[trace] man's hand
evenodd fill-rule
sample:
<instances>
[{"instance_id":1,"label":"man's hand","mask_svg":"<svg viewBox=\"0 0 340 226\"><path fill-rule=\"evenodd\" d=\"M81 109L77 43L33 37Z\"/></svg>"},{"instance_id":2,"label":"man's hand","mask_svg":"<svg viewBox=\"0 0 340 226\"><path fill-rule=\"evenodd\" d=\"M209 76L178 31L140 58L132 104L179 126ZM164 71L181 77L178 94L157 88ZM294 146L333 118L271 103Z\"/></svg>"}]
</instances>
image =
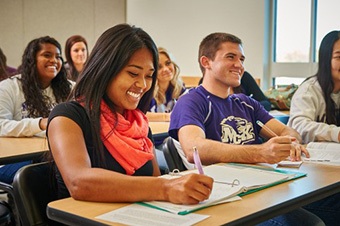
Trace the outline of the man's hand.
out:
<instances>
[{"instance_id":1,"label":"man's hand","mask_svg":"<svg viewBox=\"0 0 340 226\"><path fill-rule=\"evenodd\" d=\"M299 140L294 140L296 141L292 142L292 148L290 154L290 160L293 161L301 161L301 155L303 152L308 159L310 157L309 153L306 148L306 147L302 145L297 141Z\"/></svg>"}]
</instances>

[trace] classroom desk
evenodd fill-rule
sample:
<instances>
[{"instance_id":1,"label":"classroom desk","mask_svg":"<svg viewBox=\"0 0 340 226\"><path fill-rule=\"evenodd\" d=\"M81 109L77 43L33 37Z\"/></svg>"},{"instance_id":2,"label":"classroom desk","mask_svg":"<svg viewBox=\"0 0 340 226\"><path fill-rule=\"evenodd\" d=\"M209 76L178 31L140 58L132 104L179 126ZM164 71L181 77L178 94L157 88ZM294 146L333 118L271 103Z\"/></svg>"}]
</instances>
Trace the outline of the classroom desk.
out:
<instances>
[{"instance_id":1,"label":"classroom desk","mask_svg":"<svg viewBox=\"0 0 340 226\"><path fill-rule=\"evenodd\" d=\"M313 163L303 163L298 171L303 172L307 172L307 176L271 187L242 197L243 200L214 206L194 212L200 214L210 215L210 217L198 223L197 225L252 225L282 214L302 206L331 195L340 192L340 176L339 171L340 167L336 166L321 165ZM77 201L72 198L68 198L49 203L47 209L47 214L50 219L66 224L73 225L117 225L119 224L96 219L94 217L127 205L126 203L105 203ZM298 169L288 169L294 171Z\"/></svg>"},{"instance_id":2,"label":"classroom desk","mask_svg":"<svg viewBox=\"0 0 340 226\"><path fill-rule=\"evenodd\" d=\"M16 138L8 137L0 137L0 165L30 160L36 159L42 156L48 150L47 139L39 137Z\"/></svg>"},{"instance_id":3,"label":"classroom desk","mask_svg":"<svg viewBox=\"0 0 340 226\"><path fill-rule=\"evenodd\" d=\"M149 122L149 125L151 129L153 136L154 139L163 139L167 137L168 137L168 131L170 123L171 122Z\"/></svg>"}]
</instances>

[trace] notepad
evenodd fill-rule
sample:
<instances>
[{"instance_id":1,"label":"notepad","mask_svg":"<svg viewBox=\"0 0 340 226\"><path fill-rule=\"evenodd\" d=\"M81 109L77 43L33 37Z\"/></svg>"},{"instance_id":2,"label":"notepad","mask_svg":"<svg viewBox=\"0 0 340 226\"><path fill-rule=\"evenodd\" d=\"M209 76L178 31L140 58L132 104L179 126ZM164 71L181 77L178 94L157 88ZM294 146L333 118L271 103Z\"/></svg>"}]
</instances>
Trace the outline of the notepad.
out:
<instances>
[{"instance_id":1,"label":"notepad","mask_svg":"<svg viewBox=\"0 0 340 226\"><path fill-rule=\"evenodd\" d=\"M181 205L168 202L153 201L140 203L140 204L182 215L204 208L224 202L230 201L230 198L236 198L265 188L271 186L306 175L305 173L293 172L281 170L264 168L262 167L239 164L225 164L221 165L213 165L204 167L204 173L214 179L213 189L209 199L194 205ZM194 170L192 171L187 171L179 173L182 175L192 173L199 173ZM169 179L177 177L181 175L176 174L172 175L166 175L165 177Z\"/></svg>"}]
</instances>

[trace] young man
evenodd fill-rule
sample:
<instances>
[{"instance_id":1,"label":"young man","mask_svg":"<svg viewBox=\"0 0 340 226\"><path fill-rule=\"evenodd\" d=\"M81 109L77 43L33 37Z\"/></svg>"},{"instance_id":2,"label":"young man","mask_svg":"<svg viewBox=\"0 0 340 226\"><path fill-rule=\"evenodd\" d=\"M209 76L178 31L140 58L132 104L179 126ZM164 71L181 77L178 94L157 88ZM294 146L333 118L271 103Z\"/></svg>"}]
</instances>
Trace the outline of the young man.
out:
<instances>
[{"instance_id":1,"label":"young man","mask_svg":"<svg viewBox=\"0 0 340 226\"><path fill-rule=\"evenodd\" d=\"M245 58L241 40L233 35L225 33L212 33L201 41L199 52L199 62L204 77L202 85L190 91L179 99L173 110L171 115L169 132L170 136L179 141L180 145L175 142L184 164L189 169L193 168L193 146L198 149L202 163L206 165L223 162L260 163L276 163L289 157L294 161L301 159L301 152L309 155L306 149L300 145L301 138L296 131L286 126L269 115L259 102L243 94L229 94L230 87L236 87L240 85L240 80L244 70L244 62ZM325 225L320 218L303 209L301 208L261 223L258 225ZM271 132L259 126L257 121L262 122ZM261 145L260 136L269 140Z\"/></svg>"},{"instance_id":2,"label":"young man","mask_svg":"<svg viewBox=\"0 0 340 226\"><path fill-rule=\"evenodd\" d=\"M259 102L243 94L229 94L230 88L239 86L244 70L244 64L245 58L241 40L233 35L225 33L213 33L204 38L200 45L199 52L199 59L200 67L204 77L202 85L189 91L190 92L180 98L172 112L169 133L174 138L180 142L177 146L185 166L190 170L193 165L193 147L196 146L199 151L202 163L206 165L221 162L260 163L276 163L290 156L293 161L301 159L301 151L308 156L307 150L299 145L301 138L297 132L283 124L269 115ZM276 134L271 133L260 127L256 122L257 120L261 122ZM269 140L261 145L260 136ZM180 149L180 145L184 152Z\"/></svg>"}]
</instances>

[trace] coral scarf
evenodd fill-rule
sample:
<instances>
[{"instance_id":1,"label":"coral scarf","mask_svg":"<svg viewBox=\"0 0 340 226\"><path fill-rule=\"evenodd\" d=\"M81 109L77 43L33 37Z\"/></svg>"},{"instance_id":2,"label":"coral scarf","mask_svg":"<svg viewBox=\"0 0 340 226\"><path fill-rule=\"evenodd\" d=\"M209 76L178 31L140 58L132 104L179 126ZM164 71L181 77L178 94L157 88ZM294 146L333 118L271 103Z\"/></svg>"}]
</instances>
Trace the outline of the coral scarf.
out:
<instances>
[{"instance_id":1,"label":"coral scarf","mask_svg":"<svg viewBox=\"0 0 340 226\"><path fill-rule=\"evenodd\" d=\"M148 127L148 121L146 117L139 109L133 110L125 110L124 116L117 114L117 119L118 121L115 129L116 120L115 116L105 102L102 99L101 104L101 114L100 118L101 132L101 137L105 146L110 153L125 170L128 175L132 175L138 169L144 165L149 160L153 159L153 145L149 138L147 137L149 128Z\"/></svg>"}]
</instances>

